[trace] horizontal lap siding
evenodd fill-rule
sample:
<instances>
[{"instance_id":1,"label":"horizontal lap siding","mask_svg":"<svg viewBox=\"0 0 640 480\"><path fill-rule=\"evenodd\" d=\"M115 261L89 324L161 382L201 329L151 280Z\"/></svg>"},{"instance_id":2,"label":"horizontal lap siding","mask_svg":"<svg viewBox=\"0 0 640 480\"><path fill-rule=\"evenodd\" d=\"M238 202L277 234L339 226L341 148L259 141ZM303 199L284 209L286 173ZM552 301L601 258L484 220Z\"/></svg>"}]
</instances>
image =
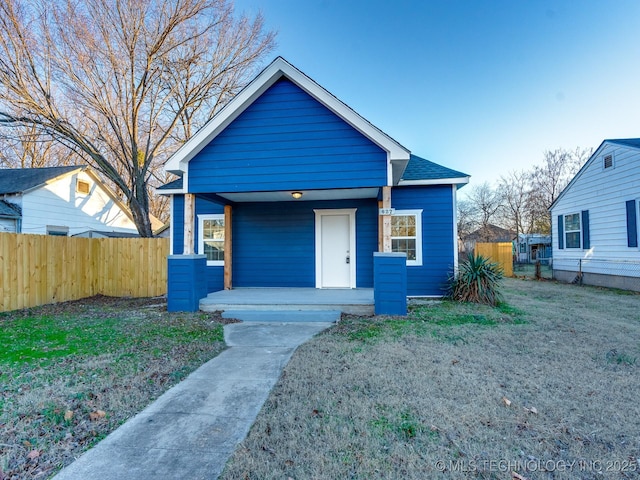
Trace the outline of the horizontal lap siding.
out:
<instances>
[{"instance_id":1,"label":"horizontal lap siding","mask_svg":"<svg viewBox=\"0 0 640 480\"><path fill-rule=\"evenodd\" d=\"M386 152L372 142L290 81L282 79L269 89L240 115L189 163L189 190L194 193L316 189L378 186L386 183Z\"/></svg>"},{"instance_id":2,"label":"horizontal lap siding","mask_svg":"<svg viewBox=\"0 0 640 480\"><path fill-rule=\"evenodd\" d=\"M183 253L184 243L184 195L173 195L173 226L171 234L173 235L173 254L179 255ZM196 253L200 253L198 250L198 224L197 215L204 214L219 214L224 213L224 206L201 198L196 198L195 207L194 244ZM210 292L222 290L224 286L224 274L222 266L209 266L206 270L207 292Z\"/></svg>"},{"instance_id":3,"label":"horizontal lap siding","mask_svg":"<svg viewBox=\"0 0 640 480\"><path fill-rule=\"evenodd\" d=\"M315 209L356 208L357 288L373 287L373 256L377 243L377 205L375 199L365 200L316 202L246 203L234 205L233 216L233 283L235 287L315 287Z\"/></svg>"},{"instance_id":4,"label":"horizontal lap siding","mask_svg":"<svg viewBox=\"0 0 640 480\"><path fill-rule=\"evenodd\" d=\"M578 271L578 259L587 257L595 260L592 264L593 273L612 274L610 267L605 261L640 261L640 249L628 246L627 235L627 222L626 201L640 199L640 150L613 144L605 144L597 156L593 157L563 196L553 207L552 214L553 248L554 269ZM558 249L558 216L589 211L590 250L569 248ZM603 157L612 153L614 160L613 168L603 170Z\"/></svg>"},{"instance_id":5,"label":"horizontal lap siding","mask_svg":"<svg viewBox=\"0 0 640 480\"><path fill-rule=\"evenodd\" d=\"M453 219L453 194L451 186L429 186L427 187L397 187L392 190L392 207L397 210L406 209L423 209L422 216L422 234L423 262L422 266L407 266L407 275L408 295L412 296L429 295L443 295L449 273L453 270L454 260Z\"/></svg>"}]
</instances>

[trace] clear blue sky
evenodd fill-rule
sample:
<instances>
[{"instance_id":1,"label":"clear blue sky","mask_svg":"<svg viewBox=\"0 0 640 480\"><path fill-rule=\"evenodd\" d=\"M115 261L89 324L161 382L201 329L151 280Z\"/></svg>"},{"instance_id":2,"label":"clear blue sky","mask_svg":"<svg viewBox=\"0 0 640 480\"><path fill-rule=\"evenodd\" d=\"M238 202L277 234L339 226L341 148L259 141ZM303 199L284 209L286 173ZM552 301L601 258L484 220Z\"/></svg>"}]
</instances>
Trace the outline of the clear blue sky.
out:
<instances>
[{"instance_id":1,"label":"clear blue sky","mask_svg":"<svg viewBox=\"0 0 640 480\"><path fill-rule=\"evenodd\" d=\"M415 154L471 175L471 184L494 181L511 170L527 169L541 161L545 149L595 148L606 138L640 137L640 0L557 0L459 1L301 0L235 0L236 11L251 14L261 10L269 28L278 31L278 47L272 56L282 56Z\"/></svg>"}]
</instances>

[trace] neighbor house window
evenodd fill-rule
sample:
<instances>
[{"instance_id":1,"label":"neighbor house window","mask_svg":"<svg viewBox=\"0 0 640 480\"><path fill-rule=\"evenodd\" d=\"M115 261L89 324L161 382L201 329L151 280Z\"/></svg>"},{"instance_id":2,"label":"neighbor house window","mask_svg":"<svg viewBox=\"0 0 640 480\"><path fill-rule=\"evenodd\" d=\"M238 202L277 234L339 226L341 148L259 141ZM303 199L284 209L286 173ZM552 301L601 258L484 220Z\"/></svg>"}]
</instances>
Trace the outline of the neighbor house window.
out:
<instances>
[{"instance_id":1,"label":"neighbor house window","mask_svg":"<svg viewBox=\"0 0 640 480\"><path fill-rule=\"evenodd\" d=\"M76 188L77 193L86 194L90 193L90 186L89 182L77 179Z\"/></svg>"},{"instance_id":2,"label":"neighbor house window","mask_svg":"<svg viewBox=\"0 0 640 480\"><path fill-rule=\"evenodd\" d=\"M224 243L225 237L224 214L214 215L198 215L199 223L199 245L198 252L207 256L207 265L224 265Z\"/></svg>"},{"instance_id":3,"label":"neighbor house window","mask_svg":"<svg viewBox=\"0 0 640 480\"><path fill-rule=\"evenodd\" d=\"M68 236L69 232L69 227L65 226L61 226L47 225L46 227L46 231L47 235L58 236Z\"/></svg>"},{"instance_id":4,"label":"neighbor house window","mask_svg":"<svg viewBox=\"0 0 640 480\"><path fill-rule=\"evenodd\" d=\"M407 266L417 266L422 265L422 229L421 224L422 210L397 210L392 217L391 235L392 251L396 252L407 253Z\"/></svg>"},{"instance_id":5,"label":"neighbor house window","mask_svg":"<svg viewBox=\"0 0 640 480\"><path fill-rule=\"evenodd\" d=\"M566 248L581 248L581 227L580 214L576 213L574 214L564 215L565 244Z\"/></svg>"}]
</instances>

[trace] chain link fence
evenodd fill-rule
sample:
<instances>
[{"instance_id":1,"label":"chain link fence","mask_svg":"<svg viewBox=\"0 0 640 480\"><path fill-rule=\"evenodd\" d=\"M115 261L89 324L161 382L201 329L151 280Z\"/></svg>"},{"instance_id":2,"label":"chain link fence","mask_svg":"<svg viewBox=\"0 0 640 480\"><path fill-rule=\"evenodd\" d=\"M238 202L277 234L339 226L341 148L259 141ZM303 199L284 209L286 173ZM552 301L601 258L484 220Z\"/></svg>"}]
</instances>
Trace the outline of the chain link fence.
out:
<instances>
[{"instance_id":1,"label":"chain link fence","mask_svg":"<svg viewBox=\"0 0 640 480\"><path fill-rule=\"evenodd\" d=\"M594 259L589 258L569 259L562 258L560 259L553 259L553 274L556 279L582 285L582 284L624 289L627 290L640 291L640 262L636 261Z\"/></svg>"}]
</instances>

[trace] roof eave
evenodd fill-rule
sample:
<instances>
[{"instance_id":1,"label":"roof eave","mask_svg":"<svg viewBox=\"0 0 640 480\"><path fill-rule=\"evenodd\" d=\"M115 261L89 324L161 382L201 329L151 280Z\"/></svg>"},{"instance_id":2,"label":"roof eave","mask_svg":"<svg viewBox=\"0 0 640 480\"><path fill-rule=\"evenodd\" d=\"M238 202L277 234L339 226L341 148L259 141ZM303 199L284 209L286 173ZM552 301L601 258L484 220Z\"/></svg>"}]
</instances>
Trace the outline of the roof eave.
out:
<instances>
[{"instance_id":1,"label":"roof eave","mask_svg":"<svg viewBox=\"0 0 640 480\"><path fill-rule=\"evenodd\" d=\"M463 177L455 177L432 179L406 180L400 180L397 186L413 186L436 185L463 185L469 183L470 176L465 176Z\"/></svg>"}]
</instances>

